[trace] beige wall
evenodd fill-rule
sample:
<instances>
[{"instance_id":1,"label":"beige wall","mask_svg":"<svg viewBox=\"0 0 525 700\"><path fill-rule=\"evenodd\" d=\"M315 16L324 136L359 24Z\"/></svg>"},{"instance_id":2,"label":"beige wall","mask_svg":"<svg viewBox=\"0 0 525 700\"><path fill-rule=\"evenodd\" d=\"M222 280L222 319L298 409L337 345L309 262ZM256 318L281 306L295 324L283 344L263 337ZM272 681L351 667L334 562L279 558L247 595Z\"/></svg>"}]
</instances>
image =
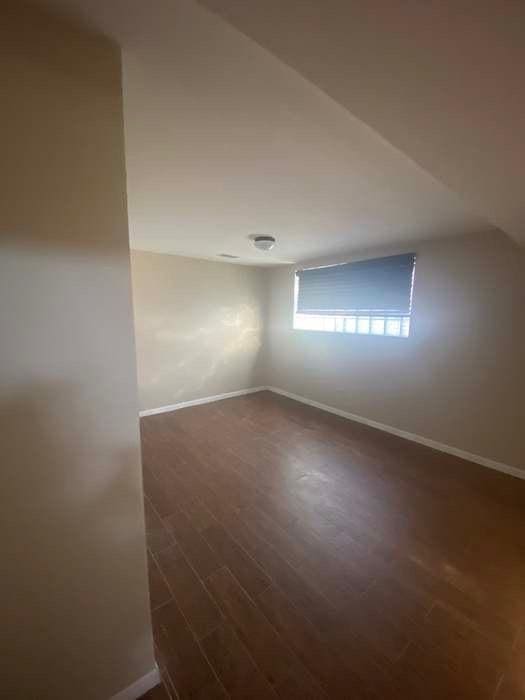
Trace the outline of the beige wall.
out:
<instances>
[{"instance_id":1,"label":"beige wall","mask_svg":"<svg viewBox=\"0 0 525 700\"><path fill-rule=\"evenodd\" d=\"M264 309L264 271L258 268L147 252L132 251L132 277L138 365L140 408L144 410L252 387L262 384L261 346Z\"/></svg>"},{"instance_id":2,"label":"beige wall","mask_svg":"<svg viewBox=\"0 0 525 700\"><path fill-rule=\"evenodd\" d=\"M423 243L408 248L417 253L413 317L410 338L403 339L292 330L293 296L293 268L275 269L269 273L268 384L385 424L517 467L525 467L523 428L525 424L524 391L525 323L525 253L500 232L495 232ZM378 253L403 252L399 249Z\"/></svg>"},{"instance_id":3,"label":"beige wall","mask_svg":"<svg viewBox=\"0 0 525 700\"><path fill-rule=\"evenodd\" d=\"M1 588L0 679L2 696L22 700L106 700L154 668L148 606L130 286L119 53L104 41L80 32L18 2L2 5L0 81L3 88L0 128L3 135L0 226L0 388L2 464L0 470L0 508L2 561Z\"/></svg>"}]
</instances>

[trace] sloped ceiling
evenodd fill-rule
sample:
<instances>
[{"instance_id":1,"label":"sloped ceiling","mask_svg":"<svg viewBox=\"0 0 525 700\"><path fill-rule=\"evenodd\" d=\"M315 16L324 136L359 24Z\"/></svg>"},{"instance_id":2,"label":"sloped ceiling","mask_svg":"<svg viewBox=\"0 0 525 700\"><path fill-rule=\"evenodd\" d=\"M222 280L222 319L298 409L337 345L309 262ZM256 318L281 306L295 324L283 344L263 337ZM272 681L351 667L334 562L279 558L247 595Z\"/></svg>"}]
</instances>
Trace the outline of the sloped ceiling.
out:
<instances>
[{"instance_id":1,"label":"sloped ceiling","mask_svg":"<svg viewBox=\"0 0 525 700\"><path fill-rule=\"evenodd\" d=\"M519 0L211 0L201 2L290 65L468 202L472 209L525 244L525 17L525 2Z\"/></svg>"},{"instance_id":2,"label":"sloped ceiling","mask_svg":"<svg viewBox=\"0 0 525 700\"><path fill-rule=\"evenodd\" d=\"M63 12L75 15L116 41L123 49L125 125L130 231L133 248L217 259L220 252L238 256L241 263L276 264L401 242L472 232L503 224L503 217L494 218L488 198L472 196L471 188L455 186L442 175L447 162L458 162L466 179L471 165L456 154L469 143L449 144L433 119L438 103L416 99L414 80L438 80L431 65L426 65L427 48L416 66L407 59L416 53L411 41L399 40L406 76L397 67L398 44L388 51L372 34L387 21L376 21L365 3L304 0L300 2L205 0L213 12L189 0L42 0ZM273 234L279 243L269 255L255 251L248 237L255 234ZM420 158L416 148L429 150L427 129L433 129L441 143L440 158ZM380 127L395 122L411 148L405 147L398 133ZM361 19L360 32L354 25L348 4ZM401 128L404 120L418 125L419 132ZM360 39L358 54L352 55L353 36ZM368 28L371 47L358 36ZM497 188L510 198L512 185ZM449 88L441 84L442 105ZM374 52L383 54L382 61L370 58ZM490 176L477 174L482 184Z\"/></svg>"}]
</instances>

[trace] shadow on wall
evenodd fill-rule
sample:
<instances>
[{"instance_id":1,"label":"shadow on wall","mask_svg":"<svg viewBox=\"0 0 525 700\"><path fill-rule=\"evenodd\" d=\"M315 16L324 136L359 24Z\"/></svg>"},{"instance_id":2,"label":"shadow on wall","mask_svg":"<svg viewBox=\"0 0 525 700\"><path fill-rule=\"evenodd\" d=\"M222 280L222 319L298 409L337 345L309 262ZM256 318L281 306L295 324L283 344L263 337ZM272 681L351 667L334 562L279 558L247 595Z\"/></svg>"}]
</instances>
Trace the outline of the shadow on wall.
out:
<instances>
[{"instance_id":1,"label":"shadow on wall","mask_svg":"<svg viewBox=\"0 0 525 700\"><path fill-rule=\"evenodd\" d=\"M172 314L137 320L137 346L139 373L139 386L143 394L156 387L177 387L170 395L171 402L216 393L219 382L233 375L236 377L235 388L251 385L260 359L262 340L262 326L258 310L246 303L235 307L225 305L205 318L195 318L196 331L188 332L178 329L179 324Z\"/></svg>"},{"instance_id":2,"label":"shadow on wall","mask_svg":"<svg viewBox=\"0 0 525 700\"><path fill-rule=\"evenodd\" d=\"M2 191L0 275L0 390L2 463L0 473L2 572L0 576L1 618L0 680L2 697L47 700L99 700L113 695L152 669L154 661L148 603L130 291L120 52L112 43L30 4L10 0L2 6L0 71L8 94L0 116L3 133L11 134L2 152L5 176Z\"/></svg>"},{"instance_id":3,"label":"shadow on wall","mask_svg":"<svg viewBox=\"0 0 525 700\"><path fill-rule=\"evenodd\" d=\"M7 664L0 674L5 696L56 700L68 697L73 687L78 697L95 697L98 690L114 687L115 679L130 673L130 669L142 667L151 650L150 632L136 613L137 601L145 597L145 568L137 567L137 551L145 548L139 480L130 479L129 473L140 461L136 445L110 452L110 437L94 444L92 426L103 422L104 416L93 416L84 392L69 382L34 382L27 382L23 389L2 398L2 433L9 438L2 443L2 492L4 496L1 512L3 553L2 594L3 662ZM115 648L122 647L121 668L115 668Z\"/></svg>"}]
</instances>

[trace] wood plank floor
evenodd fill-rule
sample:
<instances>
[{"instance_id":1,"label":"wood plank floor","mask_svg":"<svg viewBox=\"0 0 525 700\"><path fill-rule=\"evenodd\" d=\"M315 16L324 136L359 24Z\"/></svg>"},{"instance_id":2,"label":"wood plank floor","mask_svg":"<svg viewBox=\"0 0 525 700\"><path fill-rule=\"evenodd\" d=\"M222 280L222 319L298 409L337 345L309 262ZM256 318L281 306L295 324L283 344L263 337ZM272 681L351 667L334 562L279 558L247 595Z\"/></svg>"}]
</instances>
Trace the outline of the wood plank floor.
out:
<instances>
[{"instance_id":1,"label":"wood plank floor","mask_svg":"<svg viewBox=\"0 0 525 700\"><path fill-rule=\"evenodd\" d=\"M524 482L266 392L145 418L141 422L151 601L156 650L165 685L146 697L156 698L336 698L517 700L525 697L525 486Z\"/></svg>"}]
</instances>

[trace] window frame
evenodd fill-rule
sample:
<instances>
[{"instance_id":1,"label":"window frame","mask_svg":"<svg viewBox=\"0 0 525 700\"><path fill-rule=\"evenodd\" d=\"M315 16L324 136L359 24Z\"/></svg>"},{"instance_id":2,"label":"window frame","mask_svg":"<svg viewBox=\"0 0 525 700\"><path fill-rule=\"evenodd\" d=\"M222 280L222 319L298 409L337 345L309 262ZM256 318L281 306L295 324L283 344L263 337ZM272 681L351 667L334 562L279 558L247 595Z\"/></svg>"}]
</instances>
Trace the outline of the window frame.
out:
<instances>
[{"instance_id":1,"label":"window frame","mask_svg":"<svg viewBox=\"0 0 525 700\"><path fill-rule=\"evenodd\" d=\"M397 316L388 317L373 313L367 316L362 314L355 314L346 316L342 314L299 314L297 311L299 287L299 277L297 273L301 268L294 266L293 273L293 296L292 319L292 330L297 332L310 333L326 333L341 336L354 336L363 337L386 338L408 340L413 329L413 305L415 281L416 257L412 272L410 295L410 309L408 314L401 314ZM356 330L353 331L345 329L307 328L302 328L295 323L298 316L301 317L320 318L333 320L335 327L337 319L345 321L344 325L346 326L346 319L350 318L355 319L356 326ZM400 331L403 331L403 323L406 322L406 334L402 333L395 334L383 332L384 333L375 333L371 332L371 324L374 319L380 319L384 321L384 328L386 328L387 319L400 321ZM357 327L359 319L365 320L369 323L369 328L368 332L358 332ZM320 265L317 267L331 267L331 266L345 263L335 263L327 265Z\"/></svg>"}]
</instances>

